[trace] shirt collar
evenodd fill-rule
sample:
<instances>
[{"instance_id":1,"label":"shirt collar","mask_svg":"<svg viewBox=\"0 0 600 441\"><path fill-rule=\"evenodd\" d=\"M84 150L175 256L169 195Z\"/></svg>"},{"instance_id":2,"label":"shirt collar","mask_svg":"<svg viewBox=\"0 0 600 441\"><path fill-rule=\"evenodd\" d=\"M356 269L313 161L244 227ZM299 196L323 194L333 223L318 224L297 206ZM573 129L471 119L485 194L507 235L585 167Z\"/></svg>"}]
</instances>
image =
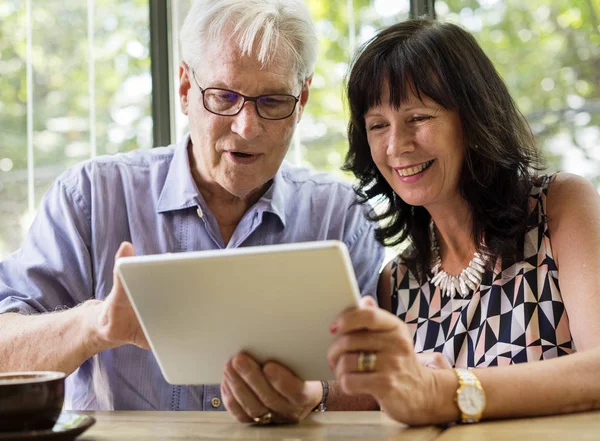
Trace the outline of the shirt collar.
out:
<instances>
[{"instance_id":1,"label":"shirt collar","mask_svg":"<svg viewBox=\"0 0 600 441\"><path fill-rule=\"evenodd\" d=\"M189 132L175 147L174 154L157 205L157 212L162 213L200 206L205 212L208 208L200 193L192 176L188 153L188 146L191 146ZM283 168L288 165L284 162L274 177L272 185L255 205L258 211L274 213L285 227L286 224L285 213L285 200L293 195L289 194L293 191L283 177Z\"/></svg>"},{"instance_id":2,"label":"shirt collar","mask_svg":"<svg viewBox=\"0 0 600 441\"><path fill-rule=\"evenodd\" d=\"M286 223L285 201L292 197L292 190L284 179L282 170L285 166L285 161L284 163L277 172L274 178L271 186L267 191L255 205L258 211L274 213L285 228Z\"/></svg>"},{"instance_id":3,"label":"shirt collar","mask_svg":"<svg viewBox=\"0 0 600 441\"><path fill-rule=\"evenodd\" d=\"M188 154L188 146L190 142L190 137L188 133L175 147L174 153L157 205L157 212L160 213L184 209L198 205L197 201L199 193L191 173Z\"/></svg>"}]
</instances>

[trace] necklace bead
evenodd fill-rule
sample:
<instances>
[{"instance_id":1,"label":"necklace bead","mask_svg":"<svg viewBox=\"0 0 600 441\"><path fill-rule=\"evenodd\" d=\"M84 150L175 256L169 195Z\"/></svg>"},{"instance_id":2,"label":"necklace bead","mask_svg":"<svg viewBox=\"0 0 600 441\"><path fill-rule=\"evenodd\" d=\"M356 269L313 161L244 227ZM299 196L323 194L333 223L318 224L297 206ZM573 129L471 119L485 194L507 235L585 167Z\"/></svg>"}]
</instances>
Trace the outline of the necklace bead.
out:
<instances>
[{"instance_id":1,"label":"necklace bead","mask_svg":"<svg viewBox=\"0 0 600 441\"><path fill-rule=\"evenodd\" d=\"M433 253L432 274L431 283L440 288L441 294L444 296L454 297L457 292L462 297L467 296L470 290L475 290L482 280L485 269L485 260L479 252L475 252L473 257L466 268L463 269L459 275L450 275L442 269L442 265L440 252L435 233L435 224L431 219L430 228L430 237Z\"/></svg>"}]
</instances>

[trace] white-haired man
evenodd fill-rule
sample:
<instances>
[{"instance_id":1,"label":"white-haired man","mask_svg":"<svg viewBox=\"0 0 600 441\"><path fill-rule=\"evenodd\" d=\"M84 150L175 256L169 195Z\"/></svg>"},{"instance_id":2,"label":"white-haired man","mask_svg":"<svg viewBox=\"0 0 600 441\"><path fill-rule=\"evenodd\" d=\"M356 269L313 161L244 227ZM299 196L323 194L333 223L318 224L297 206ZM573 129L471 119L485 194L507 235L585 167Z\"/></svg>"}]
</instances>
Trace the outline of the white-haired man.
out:
<instances>
[{"instance_id":1,"label":"white-haired man","mask_svg":"<svg viewBox=\"0 0 600 441\"><path fill-rule=\"evenodd\" d=\"M118 279L113 276L114 261L119 256L213 249L315 240L340 239L348 246L363 295L374 295L383 251L374 239L373 226L367 222L350 186L330 177L291 167L283 161L307 101L317 52L316 36L310 15L302 0L196 0L182 27L179 99L182 111L188 116L190 133L178 145L95 159L66 171L48 192L22 248L0 264L0 370L55 370L68 372L67 398L75 409L113 408L118 409L224 410L224 405L241 421L298 421L319 404L324 394L320 382L304 382L281 365L258 366L251 357L240 353L224 369L224 383L220 385L186 387L169 385L163 377ZM340 397L333 388L328 406L339 406ZM346 408L374 405L367 399L358 404L345 401Z\"/></svg>"}]
</instances>

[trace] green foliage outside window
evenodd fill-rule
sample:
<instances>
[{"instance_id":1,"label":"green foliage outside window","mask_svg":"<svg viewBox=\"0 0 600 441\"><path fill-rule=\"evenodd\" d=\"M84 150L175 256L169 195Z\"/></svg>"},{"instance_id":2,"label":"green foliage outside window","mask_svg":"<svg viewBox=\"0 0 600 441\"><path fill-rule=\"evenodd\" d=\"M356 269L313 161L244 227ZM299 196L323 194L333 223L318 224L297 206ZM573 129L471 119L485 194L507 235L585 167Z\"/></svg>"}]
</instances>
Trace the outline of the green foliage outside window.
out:
<instances>
[{"instance_id":1,"label":"green foliage outside window","mask_svg":"<svg viewBox=\"0 0 600 441\"><path fill-rule=\"evenodd\" d=\"M474 34L505 80L517 103L530 122L548 161L549 169L575 172L591 179L600 187L600 0L436 0L438 18L460 23ZM0 5L0 205L0 258L19 247L30 220L27 216L28 179L27 164L27 100L31 98L33 106L34 183L36 204L58 174L71 165L90 157L88 38L87 33L87 3L79 0L32 0L32 52L33 96L27 97L27 62L25 1L1 0ZM96 142L98 155L152 146L150 59L149 55L148 0L95 0L94 17ZM311 97L299 130L302 161L318 169L338 172L347 148L345 135L347 116L343 94L343 82L354 47L369 38L377 29L408 17L408 0L353 0L353 16L344 1L307 0L320 34L320 54L311 91Z\"/></svg>"}]
</instances>

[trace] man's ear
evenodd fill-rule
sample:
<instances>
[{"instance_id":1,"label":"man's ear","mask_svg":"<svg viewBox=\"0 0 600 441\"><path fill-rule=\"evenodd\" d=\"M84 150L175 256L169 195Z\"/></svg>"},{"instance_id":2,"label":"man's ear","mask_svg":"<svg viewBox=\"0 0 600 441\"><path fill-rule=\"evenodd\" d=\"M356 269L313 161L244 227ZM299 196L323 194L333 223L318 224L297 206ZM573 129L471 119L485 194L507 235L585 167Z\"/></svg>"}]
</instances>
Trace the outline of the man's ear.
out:
<instances>
[{"instance_id":1,"label":"man's ear","mask_svg":"<svg viewBox=\"0 0 600 441\"><path fill-rule=\"evenodd\" d=\"M181 110L183 114L188 115L189 97L189 93L191 86L191 72L188 65L185 61L181 61L179 69L179 78L180 82L178 90L179 94Z\"/></svg>"},{"instance_id":2,"label":"man's ear","mask_svg":"<svg viewBox=\"0 0 600 441\"><path fill-rule=\"evenodd\" d=\"M311 83L312 83L313 75L310 75L306 80L303 86L299 100L299 110L298 117L297 121L299 122L303 113L304 108L308 101L310 93L309 91Z\"/></svg>"}]
</instances>

